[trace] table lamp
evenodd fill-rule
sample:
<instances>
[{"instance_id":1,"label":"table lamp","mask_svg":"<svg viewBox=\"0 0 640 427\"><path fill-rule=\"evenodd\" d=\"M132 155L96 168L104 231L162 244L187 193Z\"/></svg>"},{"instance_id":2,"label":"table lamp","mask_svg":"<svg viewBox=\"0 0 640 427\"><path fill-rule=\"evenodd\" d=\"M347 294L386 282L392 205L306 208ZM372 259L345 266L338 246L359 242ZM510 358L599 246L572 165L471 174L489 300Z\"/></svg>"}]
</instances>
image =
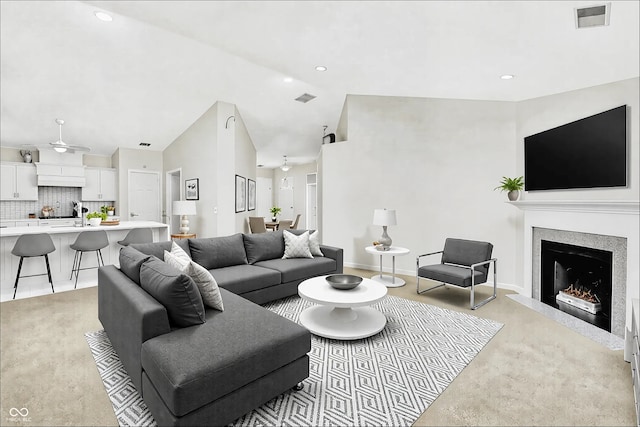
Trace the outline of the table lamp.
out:
<instances>
[{"instance_id":1,"label":"table lamp","mask_svg":"<svg viewBox=\"0 0 640 427\"><path fill-rule=\"evenodd\" d=\"M392 240L387 233L387 226L397 224L396 217L396 210L378 209L374 210L373 225L379 225L383 227L383 231L382 235L378 240L386 250L391 246Z\"/></svg>"},{"instance_id":2,"label":"table lamp","mask_svg":"<svg viewBox=\"0 0 640 427\"><path fill-rule=\"evenodd\" d=\"M196 205L195 201L173 201L172 207L173 215L181 215L181 222L179 230L183 234L189 234L189 221L187 215L196 215Z\"/></svg>"}]
</instances>

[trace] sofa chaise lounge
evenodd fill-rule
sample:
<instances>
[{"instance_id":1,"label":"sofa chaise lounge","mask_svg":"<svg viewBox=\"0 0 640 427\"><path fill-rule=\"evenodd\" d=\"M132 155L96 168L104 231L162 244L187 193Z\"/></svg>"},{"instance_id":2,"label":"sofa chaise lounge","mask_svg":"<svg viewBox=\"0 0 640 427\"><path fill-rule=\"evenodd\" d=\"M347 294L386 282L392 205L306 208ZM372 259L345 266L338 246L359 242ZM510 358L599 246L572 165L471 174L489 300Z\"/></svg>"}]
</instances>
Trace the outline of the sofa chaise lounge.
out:
<instances>
[{"instance_id":1,"label":"sofa chaise lounge","mask_svg":"<svg viewBox=\"0 0 640 427\"><path fill-rule=\"evenodd\" d=\"M175 242L196 262L206 268L217 281L224 306L224 312L203 306L203 322L192 326L180 326L175 317L175 308L162 303L145 290L145 279L153 286L167 280L187 283L183 274L162 261L165 250L171 252L172 242L134 244L120 251L120 268L113 266L100 267L98 280L99 318L114 348L136 387L159 425L225 425L302 382L309 374L310 333L304 328L258 305L297 293L297 285L305 279L320 275L341 273L343 268L342 249L321 245L322 257L282 259L285 248L282 231L255 235L236 234L231 236L180 240ZM305 230L295 230L297 235Z\"/></svg>"}]
</instances>

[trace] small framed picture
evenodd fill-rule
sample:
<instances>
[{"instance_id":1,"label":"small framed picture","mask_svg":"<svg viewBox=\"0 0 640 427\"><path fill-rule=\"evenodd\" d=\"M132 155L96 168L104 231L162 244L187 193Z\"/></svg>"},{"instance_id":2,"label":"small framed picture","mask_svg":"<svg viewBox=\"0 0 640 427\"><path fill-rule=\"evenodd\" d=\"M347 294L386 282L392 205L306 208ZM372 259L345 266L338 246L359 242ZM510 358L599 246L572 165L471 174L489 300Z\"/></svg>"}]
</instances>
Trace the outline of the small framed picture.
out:
<instances>
[{"instance_id":1,"label":"small framed picture","mask_svg":"<svg viewBox=\"0 0 640 427\"><path fill-rule=\"evenodd\" d=\"M199 200L199 178L185 180L185 200Z\"/></svg>"},{"instance_id":2,"label":"small framed picture","mask_svg":"<svg viewBox=\"0 0 640 427\"><path fill-rule=\"evenodd\" d=\"M235 175L235 213L246 211L246 204L247 200L246 195L247 189L246 178L238 175Z\"/></svg>"},{"instance_id":3,"label":"small framed picture","mask_svg":"<svg viewBox=\"0 0 640 427\"><path fill-rule=\"evenodd\" d=\"M256 183L253 179L248 179L248 211L252 211L256 209Z\"/></svg>"}]
</instances>

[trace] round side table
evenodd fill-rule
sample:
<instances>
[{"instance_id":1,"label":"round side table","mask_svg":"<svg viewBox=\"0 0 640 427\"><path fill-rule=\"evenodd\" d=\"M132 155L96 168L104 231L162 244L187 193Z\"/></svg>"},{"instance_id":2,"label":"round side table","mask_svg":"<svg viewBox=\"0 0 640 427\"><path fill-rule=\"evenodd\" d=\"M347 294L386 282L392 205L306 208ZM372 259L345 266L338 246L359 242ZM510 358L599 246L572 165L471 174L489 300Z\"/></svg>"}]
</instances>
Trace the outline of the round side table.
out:
<instances>
[{"instance_id":1,"label":"round side table","mask_svg":"<svg viewBox=\"0 0 640 427\"><path fill-rule=\"evenodd\" d=\"M171 238L174 239L183 239L196 238L196 234L194 233L189 233L185 234L171 234Z\"/></svg>"},{"instance_id":2,"label":"round side table","mask_svg":"<svg viewBox=\"0 0 640 427\"><path fill-rule=\"evenodd\" d=\"M410 250L406 248L394 246L389 247L389 249L385 251L379 250L372 246L365 247L367 253L378 255L380 256L380 274L372 276L371 279L381 283L388 287L400 287L405 285L405 281L400 278L396 278L395 273L395 257L409 254ZM382 266L383 256L392 256L392 276L382 274Z\"/></svg>"}]
</instances>

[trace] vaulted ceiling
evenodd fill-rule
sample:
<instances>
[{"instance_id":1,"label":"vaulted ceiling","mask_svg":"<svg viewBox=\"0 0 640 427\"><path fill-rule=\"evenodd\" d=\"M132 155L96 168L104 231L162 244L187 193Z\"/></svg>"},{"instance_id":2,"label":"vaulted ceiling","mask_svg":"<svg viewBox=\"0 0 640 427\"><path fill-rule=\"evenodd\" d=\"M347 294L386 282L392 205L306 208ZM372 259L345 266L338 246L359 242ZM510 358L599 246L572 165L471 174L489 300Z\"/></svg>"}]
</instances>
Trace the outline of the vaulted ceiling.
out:
<instances>
[{"instance_id":1,"label":"vaulted ceiling","mask_svg":"<svg viewBox=\"0 0 640 427\"><path fill-rule=\"evenodd\" d=\"M139 142L151 143L150 150L163 150L218 100L236 104L258 151L258 163L270 167L278 166L286 154L291 164L309 162L319 154L324 125L334 132L347 94L519 101L639 76L639 1L611 1L610 26L576 29L573 8L594 5L593 1L211 1L0 1L0 145L18 148L22 144L46 144L58 139L56 118L64 119L63 139L70 144L91 146L93 154L111 155L117 147L140 148ZM110 22L99 21L93 13L106 10L114 19ZM305 104L293 100L305 92L317 97ZM328 67L324 73L314 70L319 64ZM503 74L516 75L512 80L501 80Z\"/></svg>"}]
</instances>

